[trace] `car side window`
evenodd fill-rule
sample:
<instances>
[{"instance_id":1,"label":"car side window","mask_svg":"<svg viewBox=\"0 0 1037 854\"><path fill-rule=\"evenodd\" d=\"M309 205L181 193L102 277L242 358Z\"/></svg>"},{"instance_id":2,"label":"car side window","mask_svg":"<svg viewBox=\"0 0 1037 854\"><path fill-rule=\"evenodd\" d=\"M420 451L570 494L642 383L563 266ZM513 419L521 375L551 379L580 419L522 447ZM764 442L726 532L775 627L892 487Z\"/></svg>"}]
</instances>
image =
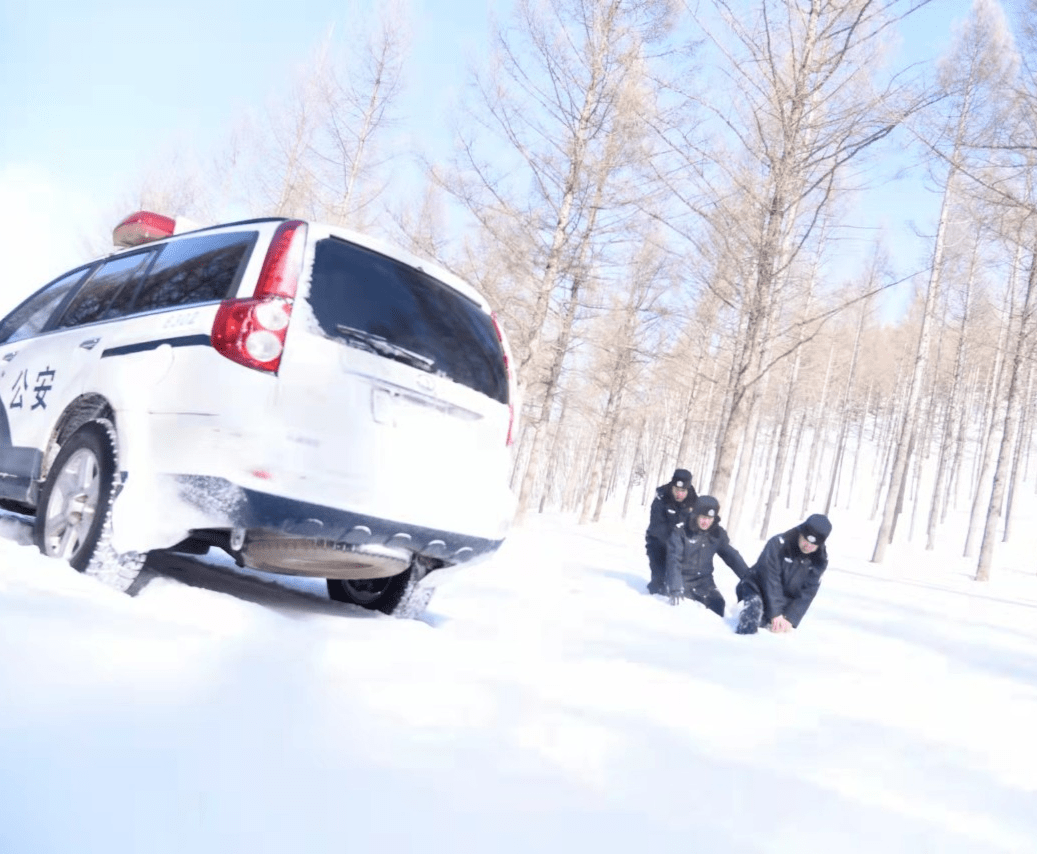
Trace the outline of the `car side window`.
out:
<instances>
[{"instance_id":1,"label":"car side window","mask_svg":"<svg viewBox=\"0 0 1037 854\"><path fill-rule=\"evenodd\" d=\"M67 328L95 322L124 314L125 310L109 310L122 288L129 288L131 293L144 269L155 253L153 249L145 252L117 256L108 260L83 286L66 309L58 323L58 328Z\"/></svg>"},{"instance_id":2,"label":"car side window","mask_svg":"<svg viewBox=\"0 0 1037 854\"><path fill-rule=\"evenodd\" d=\"M89 273L90 267L83 267L66 274L47 285L25 301L0 322L0 343L10 343L36 335L44 328L57 308L68 294Z\"/></svg>"},{"instance_id":3,"label":"car side window","mask_svg":"<svg viewBox=\"0 0 1037 854\"><path fill-rule=\"evenodd\" d=\"M133 301L132 312L144 312L169 307L223 300L231 295L258 236L258 232L251 231L208 235L171 241L162 247L161 253Z\"/></svg>"}]
</instances>

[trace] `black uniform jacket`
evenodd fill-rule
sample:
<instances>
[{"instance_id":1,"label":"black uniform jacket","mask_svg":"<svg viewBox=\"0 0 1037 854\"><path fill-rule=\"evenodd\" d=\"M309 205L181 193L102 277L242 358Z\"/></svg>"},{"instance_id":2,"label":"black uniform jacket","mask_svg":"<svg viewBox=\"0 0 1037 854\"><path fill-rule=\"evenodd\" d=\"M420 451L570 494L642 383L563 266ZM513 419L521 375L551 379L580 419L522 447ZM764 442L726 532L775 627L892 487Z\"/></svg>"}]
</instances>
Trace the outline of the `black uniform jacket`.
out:
<instances>
[{"instance_id":1,"label":"black uniform jacket","mask_svg":"<svg viewBox=\"0 0 1037 854\"><path fill-rule=\"evenodd\" d=\"M769 622L776 616L782 615L797 628L819 589L821 577L828 564L826 548L822 545L810 555L803 554L798 547L799 529L795 528L775 536L767 542L756 563L743 581L743 585L749 586L762 596L764 604L764 619Z\"/></svg>"},{"instance_id":2,"label":"black uniform jacket","mask_svg":"<svg viewBox=\"0 0 1037 854\"><path fill-rule=\"evenodd\" d=\"M675 528L668 543L666 566L666 581L669 591L690 588L699 591L715 587L713 576L713 559L716 554L741 578L749 573L748 566L738 551L731 545L727 532L719 524L719 516L715 519L711 527L704 531L699 529L695 523L695 517L688 515L687 520Z\"/></svg>"},{"instance_id":3,"label":"black uniform jacket","mask_svg":"<svg viewBox=\"0 0 1037 854\"><path fill-rule=\"evenodd\" d=\"M671 484L667 483L658 487L650 511L650 519L646 534L646 549L650 550L653 546L660 549L666 548L670 536L676 525L682 522L688 510L697 498L695 490L691 486L683 502L677 502L673 495Z\"/></svg>"}]
</instances>

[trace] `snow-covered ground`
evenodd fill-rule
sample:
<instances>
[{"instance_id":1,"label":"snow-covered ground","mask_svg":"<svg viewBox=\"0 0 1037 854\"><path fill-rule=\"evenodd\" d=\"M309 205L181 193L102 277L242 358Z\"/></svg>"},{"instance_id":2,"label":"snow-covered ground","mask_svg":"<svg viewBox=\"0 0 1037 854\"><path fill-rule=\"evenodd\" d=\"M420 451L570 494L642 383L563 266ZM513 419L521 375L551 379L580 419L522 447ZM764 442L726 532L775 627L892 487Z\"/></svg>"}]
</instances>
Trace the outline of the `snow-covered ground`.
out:
<instances>
[{"instance_id":1,"label":"snow-covered ground","mask_svg":"<svg viewBox=\"0 0 1037 854\"><path fill-rule=\"evenodd\" d=\"M202 854L206 852L734 852L981 852L1037 850L1037 566L1032 550L1003 551L989 584L971 582L952 537L941 555L896 548L882 566L868 563L876 525L837 522L829 546L833 563L801 628L789 635L734 635L733 576L718 560L717 579L730 604L725 621L693 603L674 608L644 593L643 518L584 526L559 516L535 517L518 526L498 556L457 574L439 588L423 620L397 620L330 603L317 581L272 582L233 573L224 560L186 558L181 569L154 578L135 599L118 594L33 550L26 523L8 515L0 520L0 851L4 854ZM763 544L736 542L751 563Z\"/></svg>"}]
</instances>

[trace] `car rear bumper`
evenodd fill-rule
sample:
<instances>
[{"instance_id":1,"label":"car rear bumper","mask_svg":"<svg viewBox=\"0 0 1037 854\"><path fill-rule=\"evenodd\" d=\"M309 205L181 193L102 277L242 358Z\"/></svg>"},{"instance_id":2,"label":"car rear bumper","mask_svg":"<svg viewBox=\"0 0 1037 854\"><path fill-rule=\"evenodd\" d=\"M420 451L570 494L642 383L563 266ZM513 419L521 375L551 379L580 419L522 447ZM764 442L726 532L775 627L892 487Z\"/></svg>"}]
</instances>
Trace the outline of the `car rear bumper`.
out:
<instances>
[{"instance_id":1,"label":"car rear bumper","mask_svg":"<svg viewBox=\"0 0 1037 854\"><path fill-rule=\"evenodd\" d=\"M237 486L221 478L202 476L176 476L180 500L214 519L214 501L219 505L218 519L245 537L241 551L249 565L270 571L323 577L364 578L394 575L404 570L414 553L447 565L458 564L496 551L504 541L413 525L279 496Z\"/></svg>"},{"instance_id":2,"label":"car rear bumper","mask_svg":"<svg viewBox=\"0 0 1037 854\"><path fill-rule=\"evenodd\" d=\"M222 505L243 502L237 493L224 497L223 483L244 490L246 496L275 496L301 506L344 509L360 515L358 525L368 525L367 516L379 520L406 520L418 530L462 532L478 541L500 542L506 535L515 513L515 497L508 485L509 458L503 447L490 449L477 445L465 448L449 447L444 437L428 436L421 442L404 442L399 436L376 441L358 425L339 424L324 418L324 432L302 433L294 419L289 424L286 416L229 424L230 417L190 415L147 415L138 429L120 432L120 467L128 473L130 488L140 479L195 479L198 484L209 482L216 490L214 501L198 495L196 504L218 517ZM239 513L277 522L280 509L269 513L270 500L248 497ZM342 527L322 512L312 516L324 526ZM219 527L203 522L190 527ZM302 511L302 521L311 518Z\"/></svg>"}]
</instances>

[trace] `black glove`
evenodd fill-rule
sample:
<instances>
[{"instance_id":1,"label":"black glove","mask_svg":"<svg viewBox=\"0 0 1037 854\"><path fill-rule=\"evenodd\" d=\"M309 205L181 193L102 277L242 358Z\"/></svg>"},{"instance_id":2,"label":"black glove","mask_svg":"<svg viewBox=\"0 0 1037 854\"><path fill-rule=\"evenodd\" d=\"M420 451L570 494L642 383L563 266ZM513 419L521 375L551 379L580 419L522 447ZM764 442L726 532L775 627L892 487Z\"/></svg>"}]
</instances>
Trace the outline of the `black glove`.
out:
<instances>
[{"instance_id":1,"label":"black glove","mask_svg":"<svg viewBox=\"0 0 1037 854\"><path fill-rule=\"evenodd\" d=\"M670 605L677 606L685 596L683 588L669 588L667 591L668 600Z\"/></svg>"}]
</instances>

